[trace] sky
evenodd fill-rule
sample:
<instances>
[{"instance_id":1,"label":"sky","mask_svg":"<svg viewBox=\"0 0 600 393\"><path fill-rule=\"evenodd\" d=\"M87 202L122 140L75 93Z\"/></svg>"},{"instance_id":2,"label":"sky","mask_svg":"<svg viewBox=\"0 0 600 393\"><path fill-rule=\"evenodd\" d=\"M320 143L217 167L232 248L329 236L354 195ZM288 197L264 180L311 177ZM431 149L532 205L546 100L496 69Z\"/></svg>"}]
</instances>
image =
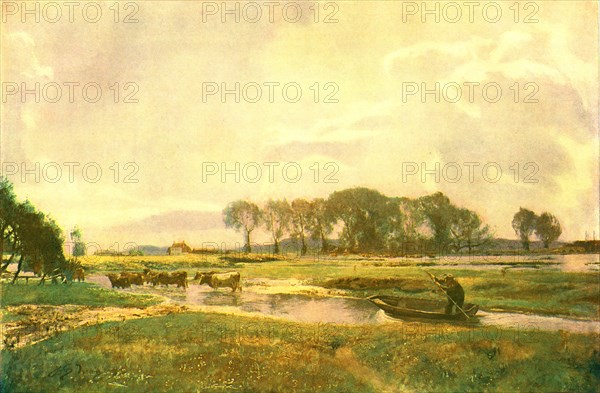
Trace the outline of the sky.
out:
<instances>
[{"instance_id":1,"label":"sky","mask_svg":"<svg viewBox=\"0 0 600 393\"><path fill-rule=\"evenodd\" d=\"M271 198L326 197L334 191L357 186L374 188L389 196L417 197L441 190L456 204L477 211L499 237L515 238L510 221L519 207L556 214L563 228L562 240L575 240L599 234L598 111L598 5L592 1L500 2L485 2L472 10L462 2L428 2L428 14L420 2L380 1L274 2L272 8L261 2L213 2L171 1L140 1L69 6L62 2L31 2L27 11L20 2L2 2L2 104L0 146L1 170L14 184L16 193L53 217L66 231L78 225L86 241L106 248L127 243L165 245L184 238L190 245L242 242L242 235L224 227L221 212L228 202L244 198L260 204ZM268 236L259 230L253 241L268 242Z\"/></svg>"}]
</instances>

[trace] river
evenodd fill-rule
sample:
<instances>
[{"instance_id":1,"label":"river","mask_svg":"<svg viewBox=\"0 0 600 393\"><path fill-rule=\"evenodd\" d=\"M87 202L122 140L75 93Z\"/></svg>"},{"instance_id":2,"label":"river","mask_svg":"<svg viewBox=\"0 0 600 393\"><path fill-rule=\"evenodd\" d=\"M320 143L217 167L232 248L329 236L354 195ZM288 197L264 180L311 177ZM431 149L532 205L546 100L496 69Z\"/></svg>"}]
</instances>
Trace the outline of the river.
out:
<instances>
[{"instance_id":1,"label":"river","mask_svg":"<svg viewBox=\"0 0 600 393\"><path fill-rule=\"evenodd\" d=\"M153 288L149 286L130 288L126 292L157 294L165 297L171 302L182 305L199 306L208 311L235 313L247 315L265 316L300 322L361 325L365 324L402 323L403 321L388 317L378 308L366 299L339 297L312 296L300 294L278 293L262 293L251 286L245 286L243 291L233 293L228 289L213 290L207 286L191 284L186 291L172 287L167 288L159 287ZM491 312L481 310L478 314L478 327L499 327L519 329L556 331L561 330L576 333L600 333L600 322L523 313ZM92 276L87 280L105 287L111 287L106 276ZM270 281L262 278L262 282Z\"/></svg>"}]
</instances>

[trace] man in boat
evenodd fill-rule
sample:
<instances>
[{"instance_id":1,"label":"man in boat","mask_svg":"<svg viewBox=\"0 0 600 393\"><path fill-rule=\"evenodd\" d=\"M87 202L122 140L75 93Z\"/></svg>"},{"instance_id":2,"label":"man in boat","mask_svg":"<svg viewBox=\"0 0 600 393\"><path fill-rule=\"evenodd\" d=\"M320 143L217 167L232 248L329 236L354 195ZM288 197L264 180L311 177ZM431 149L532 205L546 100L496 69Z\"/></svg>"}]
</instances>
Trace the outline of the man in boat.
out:
<instances>
[{"instance_id":1,"label":"man in boat","mask_svg":"<svg viewBox=\"0 0 600 393\"><path fill-rule=\"evenodd\" d=\"M462 287L454 277L452 274L446 274L440 279L434 277L435 281L443 288L446 293L448 297L448 303L445 308L445 313L448 314L454 315L458 313L457 304L461 309L464 304L464 291Z\"/></svg>"}]
</instances>

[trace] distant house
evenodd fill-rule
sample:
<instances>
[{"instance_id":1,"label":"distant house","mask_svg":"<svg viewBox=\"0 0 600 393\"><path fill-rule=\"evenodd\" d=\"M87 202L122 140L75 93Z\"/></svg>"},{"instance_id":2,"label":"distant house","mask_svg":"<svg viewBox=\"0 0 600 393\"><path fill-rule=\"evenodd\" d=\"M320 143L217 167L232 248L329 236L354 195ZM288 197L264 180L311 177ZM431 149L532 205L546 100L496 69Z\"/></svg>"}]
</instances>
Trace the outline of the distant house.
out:
<instances>
[{"instance_id":1,"label":"distant house","mask_svg":"<svg viewBox=\"0 0 600 393\"><path fill-rule=\"evenodd\" d=\"M172 246L168 248L167 252L169 256L170 255L178 255L186 253L191 253L193 250L190 246L185 243L185 241L180 241L182 242L173 242Z\"/></svg>"}]
</instances>

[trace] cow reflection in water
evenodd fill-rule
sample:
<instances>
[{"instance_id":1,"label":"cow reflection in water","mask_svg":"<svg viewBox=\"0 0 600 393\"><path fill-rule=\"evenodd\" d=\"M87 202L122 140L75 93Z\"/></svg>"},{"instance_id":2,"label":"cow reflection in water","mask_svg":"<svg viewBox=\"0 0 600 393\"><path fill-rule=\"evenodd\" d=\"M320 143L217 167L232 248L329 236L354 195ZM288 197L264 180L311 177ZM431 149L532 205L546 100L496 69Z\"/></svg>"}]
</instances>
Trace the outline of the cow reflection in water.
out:
<instances>
[{"instance_id":1,"label":"cow reflection in water","mask_svg":"<svg viewBox=\"0 0 600 393\"><path fill-rule=\"evenodd\" d=\"M194 278L195 280L199 280L199 285L208 284L211 288L216 289L223 287L230 287L234 293L237 289L242 290L240 283L240 273L238 272L216 273L218 272L197 272Z\"/></svg>"}]
</instances>

